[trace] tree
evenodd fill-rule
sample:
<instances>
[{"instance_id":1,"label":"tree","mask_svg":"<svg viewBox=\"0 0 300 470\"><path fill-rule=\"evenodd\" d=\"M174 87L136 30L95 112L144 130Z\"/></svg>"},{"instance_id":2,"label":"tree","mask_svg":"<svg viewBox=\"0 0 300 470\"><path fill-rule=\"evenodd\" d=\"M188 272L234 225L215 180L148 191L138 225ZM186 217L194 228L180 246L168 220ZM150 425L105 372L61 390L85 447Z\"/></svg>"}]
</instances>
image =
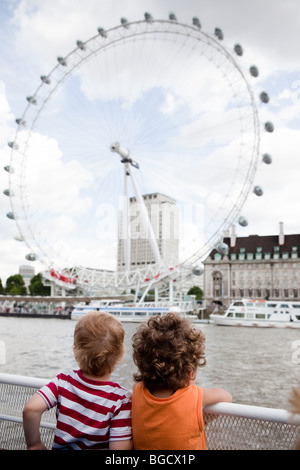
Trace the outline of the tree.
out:
<instances>
[{"instance_id":1,"label":"tree","mask_svg":"<svg viewBox=\"0 0 300 470\"><path fill-rule=\"evenodd\" d=\"M7 278L6 285L6 293L10 295L26 295L27 291L23 278L20 274L16 274Z\"/></svg>"},{"instance_id":2,"label":"tree","mask_svg":"<svg viewBox=\"0 0 300 470\"><path fill-rule=\"evenodd\" d=\"M202 300L203 292L201 288L197 286L192 286L194 287L190 288L187 294L188 295L196 295L196 300Z\"/></svg>"},{"instance_id":3,"label":"tree","mask_svg":"<svg viewBox=\"0 0 300 470\"><path fill-rule=\"evenodd\" d=\"M44 286L42 282L42 277L40 273L31 278L29 286L29 291L31 295L49 296L50 294L50 286Z\"/></svg>"}]
</instances>

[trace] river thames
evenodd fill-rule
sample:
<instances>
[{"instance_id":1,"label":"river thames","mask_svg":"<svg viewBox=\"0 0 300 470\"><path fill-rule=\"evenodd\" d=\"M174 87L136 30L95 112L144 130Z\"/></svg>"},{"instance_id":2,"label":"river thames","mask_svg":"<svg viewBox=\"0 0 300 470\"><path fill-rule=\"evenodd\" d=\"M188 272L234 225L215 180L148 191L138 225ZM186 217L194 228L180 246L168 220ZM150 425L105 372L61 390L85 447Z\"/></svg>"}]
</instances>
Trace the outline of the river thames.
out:
<instances>
[{"instance_id":1,"label":"river thames","mask_svg":"<svg viewBox=\"0 0 300 470\"><path fill-rule=\"evenodd\" d=\"M195 328L200 328L206 336L206 353L207 365L197 371L197 384L203 387L224 387L232 394L235 403L287 409L288 399L292 388L300 386L300 330L279 328L259 328L223 327L210 324L195 324ZM72 352L73 336L75 321L58 319L0 317L0 342L2 349L0 364L0 373L5 373L46 378L51 378L61 371L72 368L77 368ZM113 380L128 388L132 388L135 367L132 360L131 338L139 324L133 323L124 323L125 333L125 355L123 361L112 374Z\"/></svg>"}]
</instances>

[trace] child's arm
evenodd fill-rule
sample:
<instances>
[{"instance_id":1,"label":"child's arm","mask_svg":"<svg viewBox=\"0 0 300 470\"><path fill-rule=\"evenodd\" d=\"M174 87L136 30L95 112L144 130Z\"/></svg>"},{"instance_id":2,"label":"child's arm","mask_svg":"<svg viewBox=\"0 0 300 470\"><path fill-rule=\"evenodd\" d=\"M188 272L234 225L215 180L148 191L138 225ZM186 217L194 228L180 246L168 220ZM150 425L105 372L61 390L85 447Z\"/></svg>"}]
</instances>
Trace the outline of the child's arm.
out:
<instances>
[{"instance_id":1,"label":"child's arm","mask_svg":"<svg viewBox=\"0 0 300 470\"><path fill-rule=\"evenodd\" d=\"M110 441L109 444L109 450L132 450L133 446L132 438L128 440Z\"/></svg>"},{"instance_id":2,"label":"child's arm","mask_svg":"<svg viewBox=\"0 0 300 470\"><path fill-rule=\"evenodd\" d=\"M211 388L209 389L203 389L203 407L207 406L212 405L219 402L227 402L231 403L232 401L232 397L230 393L225 390L221 388Z\"/></svg>"},{"instance_id":3,"label":"child's arm","mask_svg":"<svg viewBox=\"0 0 300 470\"><path fill-rule=\"evenodd\" d=\"M42 442L40 436L39 428L42 414L48 409L47 405L45 401L39 394L34 394L26 404L23 410L23 425L27 447L28 450L48 450Z\"/></svg>"}]
</instances>

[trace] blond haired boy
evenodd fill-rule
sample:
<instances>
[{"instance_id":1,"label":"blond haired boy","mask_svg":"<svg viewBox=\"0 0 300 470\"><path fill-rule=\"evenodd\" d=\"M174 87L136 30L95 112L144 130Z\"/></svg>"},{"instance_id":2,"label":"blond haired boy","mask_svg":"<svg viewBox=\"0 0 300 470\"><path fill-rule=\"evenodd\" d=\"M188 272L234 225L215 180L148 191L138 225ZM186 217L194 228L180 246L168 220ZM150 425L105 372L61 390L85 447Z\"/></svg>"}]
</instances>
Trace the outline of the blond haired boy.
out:
<instances>
[{"instance_id":1,"label":"blond haired boy","mask_svg":"<svg viewBox=\"0 0 300 470\"><path fill-rule=\"evenodd\" d=\"M46 449L40 438L39 426L43 412L57 405L57 422L54 440L53 449L97 449L128 450L132 449L131 416L131 392L118 384L111 381L111 374L115 366L122 358L124 351L124 340L125 332L120 322L110 314L97 312L89 312L77 322L74 334L74 356L81 369L61 373L53 380L38 391L26 404L23 411L23 425L28 449L37 450Z\"/></svg>"}]
</instances>

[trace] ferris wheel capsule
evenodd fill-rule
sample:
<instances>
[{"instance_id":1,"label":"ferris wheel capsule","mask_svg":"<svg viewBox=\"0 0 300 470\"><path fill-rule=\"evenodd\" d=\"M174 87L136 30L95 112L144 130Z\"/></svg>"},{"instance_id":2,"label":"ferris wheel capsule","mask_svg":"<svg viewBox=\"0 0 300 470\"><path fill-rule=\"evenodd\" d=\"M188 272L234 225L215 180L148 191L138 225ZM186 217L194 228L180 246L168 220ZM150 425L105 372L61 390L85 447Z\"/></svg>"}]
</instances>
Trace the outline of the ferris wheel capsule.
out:
<instances>
[{"instance_id":1,"label":"ferris wheel capsule","mask_svg":"<svg viewBox=\"0 0 300 470\"><path fill-rule=\"evenodd\" d=\"M98 30L99 35L100 35L105 38L107 37L107 33L106 32L104 29L105 28L99 27Z\"/></svg>"},{"instance_id":2,"label":"ferris wheel capsule","mask_svg":"<svg viewBox=\"0 0 300 470\"><path fill-rule=\"evenodd\" d=\"M33 96L30 96L26 97L26 98L29 103L30 104L37 105L37 101Z\"/></svg>"},{"instance_id":3,"label":"ferris wheel capsule","mask_svg":"<svg viewBox=\"0 0 300 470\"><path fill-rule=\"evenodd\" d=\"M123 16L120 20L121 24L125 27L127 28L129 27L128 22L129 21L125 18Z\"/></svg>"},{"instance_id":4,"label":"ferris wheel capsule","mask_svg":"<svg viewBox=\"0 0 300 470\"><path fill-rule=\"evenodd\" d=\"M177 21L177 17L176 16L172 11L169 15L169 20L173 21Z\"/></svg>"},{"instance_id":5,"label":"ferris wheel capsule","mask_svg":"<svg viewBox=\"0 0 300 470\"><path fill-rule=\"evenodd\" d=\"M274 130L274 126L272 122L268 121L265 124L265 130L270 133L272 133Z\"/></svg>"},{"instance_id":6,"label":"ferris wheel capsule","mask_svg":"<svg viewBox=\"0 0 300 470\"><path fill-rule=\"evenodd\" d=\"M40 77L42 82L49 85L51 82L48 76L41 75L43 76Z\"/></svg>"},{"instance_id":7,"label":"ferris wheel capsule","mask_svg":"<svg viewBox=\"0 0 300 470\"><path fill-rule=\"evenodd\" d=\"M14 171L14 170L10 165L6 165L5 167L4 165L4 170L8 172L9 173L13 173Z\"/></svg>"},{"instance_id":8,"label":"ferris wheel capsule","mask_svg":"<svg viewBox=\"0 0 300 470\"><path fill-rule=\"evenodd\" d=\"M264 92L261 92L260 97L261 102L266 103L268 103L270 99L268 93Z\"/></svg>"},{"instance_id":9,"label":"ferris wheel capsule","mask_svg":"<svg viewBox=\"0 0 300 470\"><path fill-rule=\"evenodd\" d=\"M57 56L57 60L59 64L63 66L67 66L67 62L66 61L63 57L59 56L58 58Z\"/></svg>"},{"instance_id":10,"label":"ferris wheel capsule","mask_svg":"<svg viewBox=\"0 0 300 470\"><path fill-rule=\"evenodd\" d=\"M215 28L215 32L214 33L216 37L220 40L223 40L224 39L224 35L222 30L219 28Z\"/></svg>"},{"instance_id":11,"label":"ferris wheel capsule","mask_svg":"<svg viewBox=\"0 0 300 470\"><path fill-rule=\"evenodd\" d=\"M8 146L13 149L16 150L18 150L19 147L17 143L10 141L12 142L8 142Z\"/></svg>"},{"instance_id":12,"label":"ferris wheel capsule","mask_svg":"<svg viewBox=\"0 0 300 470\"><path fill-rule=\"evenodd\" d=\"M152 15L150 13L146 12L145 11L144 17L146 21L152 21L153 19Z\"/></svg>"},{"instance_id":13,"label":"ferris wheel capsule","mask_svg":"<svg viewBox=\"0 0 300 470\"><path fill-rule=\"evenodd\" d=\"M266 153L266 154L263 155L262 160L263 162L267 164L271 164L272 163L272 159L271 155L270 155Z\"/></svg>"},{"instance_id":14,"label":"ferris wheel capsule","mask_svg":"<svg viewBox=\"0 0 300 470\"><path fill-rule=\"evenodd\" d=\"M79 49L84 50L86 50L85 44L82 42L84 41L78 40L76 41L76 45L77 45Z\"/></svg>"},{"instance_id":15,"label":"ferris wheel capsule","mask_svg":"<svg viewBox=\"0 0 300 470\"><path fill-rule=\"evenodd\" d=\"M14 213L12 212L10 212L6 214L7 218L12 219L10 220L15 220L16 218Z\"/></svg>"},{"instance_id":16,"label":"ferris wheel capsule","mask_svg":"<svg viewBox=\"0 0 300 470\"><path fill-rule=\"evenodd\" d=\"M16 241L20 241L20 242L24 241L24 237L20 234L18 234L14 236L14 238Z\"/></svg>"},{"instance_id":17,"label":"ferris wheel capsule","mask_svg":"<svg viewBox=\"0 0 300 470\"><path fill-rule=\"evenodd\" d=\"M227 255L229 251L229 249L228 245L223 242L218 244L216 250L217 248L218 253L222 255Z\"/></svg>"},{"instance_id":18,"label":"ferris wheel capsule","mask_svg":"<svg viewBox=\"0 0 300 470\"><path fill-rule=\"evenodd\" d=\"M26 126L26 122L20 118L16 119L16 122L19 126L24 127Z\"/></svg>"},{"instance_id":19,"label":"ferris wheel capsule","mask_svg":"<svg viewBox=\"0 0 300 470\"><path fill-rule=\"evenodd\" d=\"M239 226L240 224L242 227L246 227L248 224L248 222L246 218L242 216L238 219Z\"/></svg>"},{"instance_id":20,"label":"ferris wheel capsule","mask_svg":"<svg viewBox=\"0 0 300 470\"><path fill-rule=\"evenodd\" d=\"M7 196L12 196L13 194L11 190L7 189L5 189L4 191L3 189L3 194Z\"/></svg>"},{"instance_id":21,"label":"ferris wheel capsule","mask_svg":"<svg viewBox=\"0 0 300 470\"><path fill-rule=\"evenodd\" d=\"M34 253L30 253L26 255L25 258L29 261L35 261L37 258L35 254Z\"/></svg>"},{"instance_id":22,"label":"ferris wheel capsule","mask_svg":"<svg viewBox=\"0 0 300 470\"><path fill-rule=\"evenodd\" d=\"M192 21L194 26L199 27L197 28L201 29L201 25L200 21L197 17L193 17Z\"/></svg>"},{"instance_id":23,"label":"ferris wheel capsule","mask_svg":"<svg viewBox=\"0 0 300 470\"><path fill-rule=\"evenodd\" d=\"M196 266L192 268L192 274L198 276L202 275L204 271L202 267L200 266Z\"/></svg>"},{"instance_id":24,"label":"ferris wheel capsule","mask_svg":"<svg viewBox=\"0 0 300 470\"><path fill-rule=\"evenodd\" d=\"M259 76L259 71L257 67L255 66L251 66L249 70L251 75L252 76L256 78Z\"/></svg>"},{"instance_id":25,"label":"ferris wheel capsule","mask_svg":"<svg viewBox=\"0 0 300 470\"><path fill-rule=\"evenodd\" d=\"M235 53L239 56L242 56L243 54L243 49L241 45L240 44L236 44L234 47L234 49Z\"/></svg>"},{"instance_id":26,"label":"ferris wheel capsule","mask_svg":"<svg viewBox=\"0 0 300 470\"><path fill-rule=\"evenodd\" d=\"M253 190L254 194L258 196L262 196L263 194L263 190L260 186L256 185L258 186L255 186Z\"/></svg>"}]
</instances>

